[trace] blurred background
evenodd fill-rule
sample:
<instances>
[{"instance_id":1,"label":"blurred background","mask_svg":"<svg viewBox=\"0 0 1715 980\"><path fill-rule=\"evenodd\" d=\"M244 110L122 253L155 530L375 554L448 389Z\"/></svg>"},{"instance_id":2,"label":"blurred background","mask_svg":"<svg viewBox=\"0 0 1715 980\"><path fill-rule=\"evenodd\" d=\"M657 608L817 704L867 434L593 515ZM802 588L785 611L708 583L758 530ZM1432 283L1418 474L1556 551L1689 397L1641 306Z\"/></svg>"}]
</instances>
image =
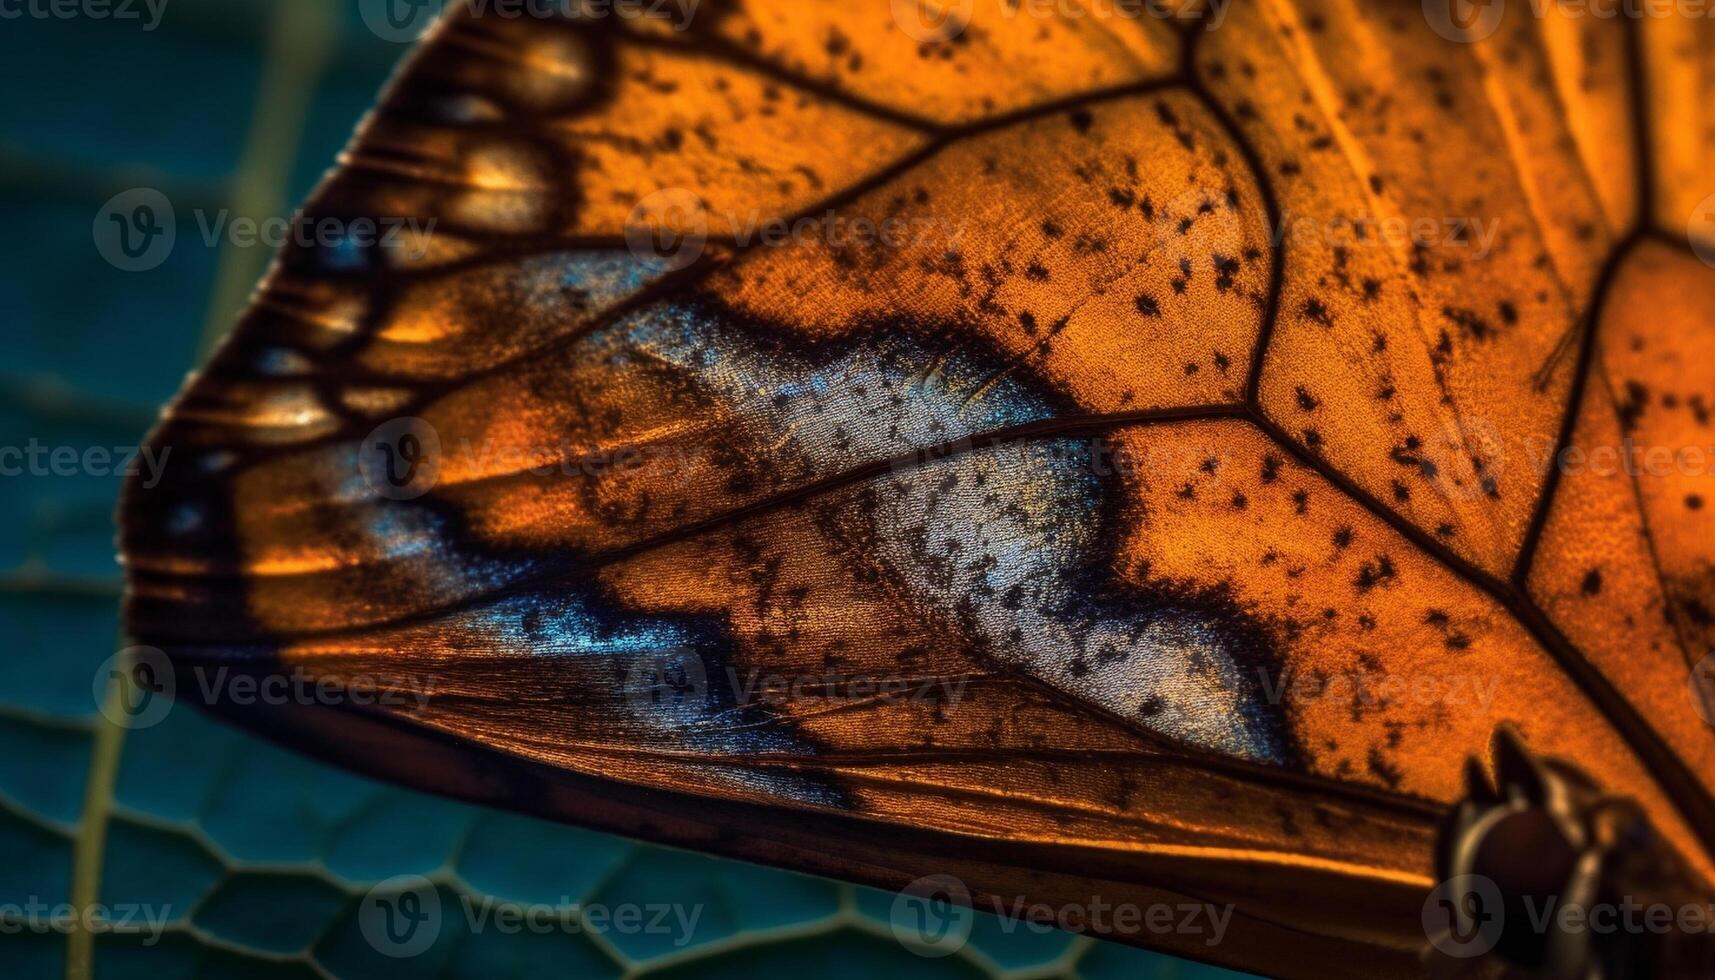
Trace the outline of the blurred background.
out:
<instances>
[{"instance_id":1,"label":"blurred background","mask_svg":"<svg viewBox=\"0 0 1715 980\"><path fill-rule=\"evenodd\" d=\"M11 640L0 660L0 962L9 978L470 976L485 978L679 976L958 977L1215 978L1234 974L1101 942L975 916L970 941L946 957L917 956L892 937L889 894L645 845L403 791L297 757L180 707L155 726L127 731L96 710L119 639L112 520L118 465L239 308L268 260L268 248L208 240L214 222L285 215L307 195L406 48L367 29L353 0L10 0L0 6L0 78L8 107L0 119L0 196L7 219L0 240L0 308L7 344L0 395L0 446L39 451L42 467L0 476L0 634ZM358 907L371 886L403 874L430 878L445 909L492 902L670 905L698 911L693 929L662 934L476 929L449 912L425 950L393 959L366 938ZM135 262L114 256L112 214L133 214L138 188L159 191L173 207L172 245ZM108 920L83 929L64 921L68 909L108 909ZM68 446L79 462L59 468L51 454Z\"/></svg>"}]
</instances>

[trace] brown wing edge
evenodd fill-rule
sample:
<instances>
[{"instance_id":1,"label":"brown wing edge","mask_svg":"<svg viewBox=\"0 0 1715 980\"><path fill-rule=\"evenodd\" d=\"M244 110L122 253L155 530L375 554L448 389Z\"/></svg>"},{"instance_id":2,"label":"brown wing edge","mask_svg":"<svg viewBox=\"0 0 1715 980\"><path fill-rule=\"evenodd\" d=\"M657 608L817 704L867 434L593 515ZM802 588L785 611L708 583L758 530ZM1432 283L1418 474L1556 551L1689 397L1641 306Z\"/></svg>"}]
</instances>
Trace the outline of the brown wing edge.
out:
<instances>
[{"instance_id":1,"label":"brown wing edge","mask_svg":"<svg viewBox=\"0 0 1715 980\"><path fill-rule=\"evenodd\" d=\"M1410 827L1399 846L1425 874L1361 878L1313 863L1259 866L1252 855L1145 854L1099 848L978 838L822 811L796 810L659 790L590 776L519 758L502 756L463 738L419 727L382 711L346 705L237 705L191 701L220 720L310 757L378 779L471 803L498 807L640 840L896 891L926 875L952 875L964 883L979 911L1045 905L1049 908L1200 903L1232 907L1221 943L1211 945L1205 932L1086 933L1204 963L1280 977L1420 977L1424 933L1418 928L1440 808L1412 804L1352 803L1379 818ZM1278 797L1310 796L1304 789L1271 787Z\"/></svg>"}]
</instances>

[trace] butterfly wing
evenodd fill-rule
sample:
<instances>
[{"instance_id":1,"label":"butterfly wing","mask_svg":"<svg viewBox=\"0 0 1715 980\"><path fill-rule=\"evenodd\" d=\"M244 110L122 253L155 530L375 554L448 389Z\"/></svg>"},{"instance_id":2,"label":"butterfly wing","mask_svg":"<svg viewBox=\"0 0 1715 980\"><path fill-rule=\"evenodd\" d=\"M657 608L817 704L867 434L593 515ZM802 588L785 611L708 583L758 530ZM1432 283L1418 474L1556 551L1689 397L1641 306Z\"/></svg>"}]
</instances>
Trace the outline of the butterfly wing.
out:
<instances>
[{"instance_id":1,"label":"butterfly wing","mask_svg":"<svg viewBox=\"0 0 1715 980\"><path fill-rule=\"evenodd\" d=\"M1710 735L1684 691L1710 592L1707 513L1674 508L1675 487L1553 476L1529 454L1639 426L1666 442L1700 438L1691 379L1713 275L1680 248L1642 241L1627 35L1587 21L1521 19L1476 45L1444 41L1417 15L1346 4L1235 4L1222 25L1106 16L1044 18L985 1L956 21L916 22L861 5L730 4L676 33L653 21L449 16L409 61L307 211L332 230L285 252L236 330L175 403L153 440L173 455L160 483L128 487L123 533L132 635L166 651L185 697L307 750L414 785L622 832L880 884L956 874L979 901L1233 905L1225 935L1169 929L1096 931L1250 969L1393 974L1415 969L1436 822L1464 790L1463 766L1503 723L1644 805L1700 872L1708 872ZM240 703L201 682L236 675L308 678L320 695ZM1670 322L1638 313L1668 280L1687 295ZM1584 591L1596 524L1612 530L1596 594ZM1645 410L1623 401L1634 379L1651 393Z\"/></svg>"}]
</instances>

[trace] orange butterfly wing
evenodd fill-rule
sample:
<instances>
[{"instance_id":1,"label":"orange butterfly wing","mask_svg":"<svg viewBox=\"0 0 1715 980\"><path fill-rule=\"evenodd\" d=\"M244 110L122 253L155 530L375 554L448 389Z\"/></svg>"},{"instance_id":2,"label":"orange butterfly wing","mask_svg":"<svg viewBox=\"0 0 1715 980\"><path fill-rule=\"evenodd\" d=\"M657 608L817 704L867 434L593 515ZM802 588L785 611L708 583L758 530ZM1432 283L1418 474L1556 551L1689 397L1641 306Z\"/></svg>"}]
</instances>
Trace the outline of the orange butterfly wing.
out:
<instances>
[{"instance_id":1,"label":"orange butterfly wing","mask_svg":"<svg viewBox=\"0 0 1715 980\"><path fill-rule=\"evenodd\" d=\"M1227 940L1170 932L1115 936L1252 969L1389 974L1415 969L1436 820L1464 791L1463 766L1502 724L1643 805L1701 875L1710 873L1712 739L1687 685L1715 608L1708 515L1692 475L1650 481L1546 464L1561 449L1708 444L1710 393L1697 390L1715 273L1657 231L1689 193L1679 138L1633 132L1634 99L1689 112L1672 92L1700 62L1671 60L1638 91L1629 33L1585 18L1515 19L1475 45L1438 38L1416 8L1260 2L1184 20L1024 15L995 0L952 22L917 25L871 5L734 3L675 33L647 20L536 23L455 13L408 63L308 210L317 217L380 219L390 235L289 250L212 363L188 386L154 438L175 463L160 486L130 486L123 515L131 632L168 653L182 680L221 667L391 692L377 704L208 704L209 709L332 758L419 786L648 837L894 886L926 873L955 873L979 896L1235 903ZM660 700L663 672L695 697Z\"/></svg>"}]
</instances>

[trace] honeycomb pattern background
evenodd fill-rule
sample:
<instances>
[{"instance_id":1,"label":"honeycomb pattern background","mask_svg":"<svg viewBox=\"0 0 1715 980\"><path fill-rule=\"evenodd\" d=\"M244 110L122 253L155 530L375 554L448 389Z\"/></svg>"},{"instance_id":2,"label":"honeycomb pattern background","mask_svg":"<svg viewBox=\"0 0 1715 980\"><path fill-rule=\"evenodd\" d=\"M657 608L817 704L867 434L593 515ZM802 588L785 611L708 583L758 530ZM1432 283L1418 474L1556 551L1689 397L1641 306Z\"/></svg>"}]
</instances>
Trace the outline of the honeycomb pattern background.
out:
<instances>
[{"instance_id":1,"label":"honeycomb pattern background","mask_svg":"<svg viewBox=\"0 0 1715 980\"><path fill-rule=\"evenodd\" d=\"M10 642L0 661L0 907L69 902L137 903L169 917L158 943L138 931L36 932L14 912L0 926L0 961L9 977L678 977L766 977L816 971L818 977L1230 977L1236 974L1057 932L1041 934L978 915L971 942L950 958L919 958L894 941L887 925L890 894L646 845L399 790L300 758L179 707L160 726L124 732L95 711L96 673L118 645L111 519L117 477L0 477L0 634ZM135 444L189 366L231 320L268 258L264 249L205 244L196 214L280 215L305 196L404 49L368 33L352 0L170 0L155 31L133 21L88 18L9 21L0 32L0 79L10 103L0 125L0 197L12 233L0 239L0 296L9 348L0 371L0 445L119 446ZM372 884L405 873L434 880L444 906L462 894L514 902L701 905L702 913L689 937L558 931L548 934L463 931L464 917L449 914L432 948L413 960L388 960L361 938L358 900ZM175 204L179 241L166 264L143 275L117 272L95 252L90 223L107 198L139 185L162 189Z\"/></svg>"}]
</instances>

